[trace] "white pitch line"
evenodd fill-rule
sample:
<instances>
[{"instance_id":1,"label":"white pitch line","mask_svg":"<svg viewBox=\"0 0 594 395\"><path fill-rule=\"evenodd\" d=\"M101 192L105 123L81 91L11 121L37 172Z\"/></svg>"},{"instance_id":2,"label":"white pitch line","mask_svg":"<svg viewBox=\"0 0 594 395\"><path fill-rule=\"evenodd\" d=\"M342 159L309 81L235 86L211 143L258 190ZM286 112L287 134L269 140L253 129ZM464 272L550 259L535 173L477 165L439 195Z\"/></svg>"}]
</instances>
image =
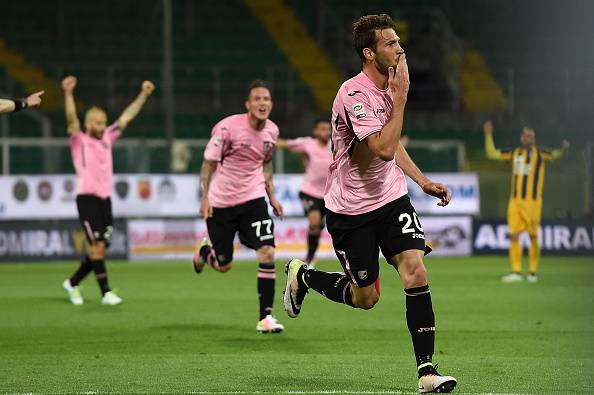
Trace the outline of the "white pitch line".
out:
<instances>
[{"instance_id":1,"label":"white pitch line","mask_svg":"<svg viewBox=\"0 0 594 395\"><path fill-rule=\"evenodd\" d=\"M320 390L316 391L304 390L295 390L293 391L193 391L171 392L149 392L127 391L93 391L71 392L36 392L14 393L4 393L1 395L116 395L124 393L127 394L148 394L171 395L175 394L190 395L224 395L265 394L310 395L354 394L357 395L415 395L419 393L415 391L395 391L387 390L383 391L347 390ZM456 392L456 394L463 395L533 395L528 393L507 393L485 392Z\"/></svg>"}]
</instances>

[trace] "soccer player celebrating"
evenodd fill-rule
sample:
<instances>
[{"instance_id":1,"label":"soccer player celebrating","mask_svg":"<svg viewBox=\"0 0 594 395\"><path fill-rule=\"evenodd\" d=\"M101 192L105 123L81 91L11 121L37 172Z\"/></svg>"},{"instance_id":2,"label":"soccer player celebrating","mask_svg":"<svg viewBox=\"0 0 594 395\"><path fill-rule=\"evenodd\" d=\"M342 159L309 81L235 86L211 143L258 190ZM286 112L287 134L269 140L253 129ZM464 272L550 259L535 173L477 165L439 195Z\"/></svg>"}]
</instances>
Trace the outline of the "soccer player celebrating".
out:
<instances>
[{"instance_id":1,"label":"soccer player celebrating","mask_svg":"<svg viewBox=\"0 0 594 395\"><path fill-rule=\"evenodd\" d=\"M44 91L34 93L26 98L18 99L0 99L0 114L16 112L29 108L38 107L41 103L41 97L44 93Z\"/></svg>"},{"instance_id":2,"label":"soccer player celebrating","mask_svg":"<svg viewBox=\"0 0 594 395\"><path fill-rule=\"evenodd\" d=\"M432 361L434 350L435 320L423 257L426 248L422 226L407 194L405 174L420 186L424 192L440 199L437 205L444 206L450 202L451 195L446 186L429 180L416 166L400 143L404 112L409 85L409 78L406 58L390 16L384 14L363 16L353 24L354 46L363 63L362 72L342 84L333 103L332 118L332 144L334 157L326 187L327 224L335 251L345 272L331 273L314 270L295 258L287 264L287 281L284 297L284 307L290 317L295 317L300 313L305 294L311 289L335 302L362 309L370 309L379 301L379 288L377 282L379 271L379 249L400 275L406 297L406 319L413 343L417 366L420 392L451 392L457 383L455 378L438 374Z\"/></svg>"},{"instance_id":3,"label":"soccer player celebrating","mask_svg":"<svg viewBox=\"0 0 594 395\"><path fill-rule=\"evenodd\" d=\"M275 280L274 254L275 250L274 233L274 224L268 213L268 207L264 197L267 194L275 215L282 217L283 209L275 195L273 185L272 156L279 132L277 125L269 119L273 104L269 87L262 81L256 80L249 85L245 105L247 113L234 115L224 118L214 126L211 138L206 148L200 178L201 193L200 216L206 220L210 240L204 239L198 246L193 262L194 270L199 274L207 264L217 271L223 273L231 269L233 257L233 243L235 235L238 231L240 241L247 247L255 250L259 264L257 280L257 288L259 299L259 321L255 329L261 333L278 333L283 331L285 327L272 316Z\"/></svg>"},{"instance_id":4,"label":"soccer player celebrating","mask_svg":"<svg viewBox=\"0 0 594 395\"><path fill-rule=\"evenodd\" d=\"M331 129L330 121L325 119L317 119L314 123L313 136L287 140L279 139L277 143L278 148L287 149L292 152L304 155L305 173L304 180L299 195L304 211L309 223L307 243L308 249L306 263L313 266L317 249L319 245L320 235L325 223L325 212L324 193L328 169L332 161L332 155L330 143Z\"/></svg>"},{"instance_id":5,"label":"soccer player celebrating","mask_svg":"<svg viewBox=\"0 0 594 395\"><path fill-rule=\"evenodd\" d=\"M561 158L569 149L569 141L563 140L561 148L550 151L544 149L536 145L535 131L528 127L524 127L520 138L521 145L513 150L499 150L495 147L493 139L493 125L491 121L486 121L483 126L485 137L485 146L486 154L489 159L512 162L512 178L510 198L508 205L507 216L510 238L509 258L511 269L511 273L502 277L502 281L508 283L522 281L522 247L519 240L519 235L524 231L528 232L530 238L529 259L529 270L527 278L528 282L538 282L537 274L540 252L538 237L538 229L541 221L542 203L542 192L545 174L545 163Z\"/></svg>"},{"instance_id":6,"label":"soccer player celebrating","mask_svg":"<svg viewBox=\"0 0 594 395\"><path fill-rule=\"evenodd\" d=\"M113 168L112 157L112 147L131 121L137 116L154 89L154 84L145 80L137 97L123 112L115 123L108 126L106 113L98 107L91 107L85 114L85 132L81 130L80 123L77 116L73 92L77 82L76 77L68 76L62 82L65 98L65 109L72 159L76 171L78 192L76 200L80 221L89 244L89 248L78 269L72 276L62 283L74 305L82 305L84 302L79 289L79 283L93 270L103 296L102 305L117 305L123 301L109 286L105 263L106 251L109 246L113 228L111 200Z\"/></svg>"}]
</instances>

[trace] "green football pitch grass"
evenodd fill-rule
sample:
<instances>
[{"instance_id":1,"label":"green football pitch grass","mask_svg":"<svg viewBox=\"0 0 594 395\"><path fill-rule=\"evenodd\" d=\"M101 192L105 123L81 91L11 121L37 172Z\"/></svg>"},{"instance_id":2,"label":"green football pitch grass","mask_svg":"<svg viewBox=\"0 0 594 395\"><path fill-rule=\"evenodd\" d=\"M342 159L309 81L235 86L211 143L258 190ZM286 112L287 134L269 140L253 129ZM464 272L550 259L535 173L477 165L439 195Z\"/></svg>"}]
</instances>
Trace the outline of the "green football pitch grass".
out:
<instances>
[{"instance_id":1,"label":"green football pitch grass","mask_svg":"<svg viewBox=\"0 0 594 395\"><path fill-rule=\"evenodd\" d=\"M256 268L255 262L239 263L226 275L208 269L196 276L187 262L143 263L108 262L112 285L125 300L122 306L101 306L98 288L92 276L83 283L84 306L70 306L60 284L77 266L69 263L0 264L0 393L66 394L167 393L259 393L334 394L343 393L416 394L416 375L412 347L405 320L403 290L394 270L384 264L381 271L382 296L373 310L363 311L332 303L313 292L307 295L300 318L288 319L282 308L282 289L285 277L279 268L274 313L287 328L283 334L263 335L254 332L257 321ZM594 260L590 258L543 258L540 283L502 284L498 278L508 270L505 257L480 257L460 259L427 259L437 325L436 361L443 373L455 375L459 381L457 394L565 394L594 392ZM323 270L339 270L337 263L330 261L318 265Z\"/></svg>"}]
</instances>

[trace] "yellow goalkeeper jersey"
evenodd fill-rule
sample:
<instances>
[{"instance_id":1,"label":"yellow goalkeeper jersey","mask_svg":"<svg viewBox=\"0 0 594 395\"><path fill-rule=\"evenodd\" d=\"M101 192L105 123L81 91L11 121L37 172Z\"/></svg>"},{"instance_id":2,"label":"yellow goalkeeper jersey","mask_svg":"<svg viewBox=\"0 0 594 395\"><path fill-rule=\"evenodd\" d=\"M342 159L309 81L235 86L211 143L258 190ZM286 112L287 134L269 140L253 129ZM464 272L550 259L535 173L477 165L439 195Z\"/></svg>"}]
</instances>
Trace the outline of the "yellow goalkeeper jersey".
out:
<instances>
[{"instance_id":1,"label":"yellow goalkeeper jersey","mask_svg":"<svg viewBox=\"0 0 594 395\"><path fill-rule=\"evenodd\" d=\"M512 150L500 150L495 147L492 135L488 133L485 137L485 148L488 158L492 159L512 162L511 193L509 198L520 200L541 202L545 175L545 163L559 158L563 155L564 149L549 150L536 146L530 148L518 147Z\"/></svg>"}]
</instances>

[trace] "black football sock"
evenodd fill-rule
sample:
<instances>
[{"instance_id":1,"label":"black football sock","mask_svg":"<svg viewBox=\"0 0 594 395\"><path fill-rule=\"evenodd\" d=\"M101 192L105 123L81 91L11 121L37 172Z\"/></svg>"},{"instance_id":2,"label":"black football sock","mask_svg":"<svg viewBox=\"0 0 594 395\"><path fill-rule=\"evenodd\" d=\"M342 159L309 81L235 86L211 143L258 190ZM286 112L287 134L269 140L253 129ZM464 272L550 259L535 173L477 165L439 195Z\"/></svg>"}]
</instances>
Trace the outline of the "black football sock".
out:
<instances>
[{"instance_id":1,"label":"black football sock","mask_svg":"<svg viewBox=\"0 0 594 395\"><path fill-rule=\"evenodd\" d=\"M419 377L434 371L432 360L432 356L434 352L435 330L435 320L429 287L427 284L423 286L405 289L406 301L406 314L407 324L411 335L418 369Z\"/></svg>"},{"instance_id":2,"label":"black football sock","mask_svg":"<svg viewBox=\"0 0 594 395\"><path fill-rule=\"evenodd\" d=\"M111 290L108 285L108 280L105 263L105 260L93 260L92 263L94 272L98 283L100 288L103 295Z\"/></svg>"},{"instance_id":3,"label":"black football sock","mask_svg":"<svg viewBox=\"0 0 594 395\"><path fill-rule=\"evenodd\" d=\"M259 263L258 272L257 286L260 310L260 321L272 312L275 289L275 267L274 263Z\"/></svg>"},{"instance_id":4,"label":"black football sock","mask_svg":"<svg viewBox=\"0 0 594 395\"><path fill-rule=\"evenodd\" d=\"M309 231L307 240L308 244L308 251L306 261L307 263L311 263L313 261L314 257L319 245L320 236L320 232L319 231L315 232Z\"/></svg>"},{"instance_id":5,"label":"black football sock","mask_svg":"<svg viewBox=\"0 0 594 395\"><path fill-rule=\"evenodd\" d=\"M85 256L81 261L80 265L76 272L70 277L70 283L72 287L78 286L81 281L93 270L93 266L88 255Z\"/></svg>"},{"instance_id":6,"label":"black football sock","mask_svg":"<svg viewBox=\"0 0 594 395\"><path fill-rule=\"evenodd\" d=\"M308 269L308 270L301 268L298 273L297 277L300 284L312 289L319 293L323 296L335 302L345 304L352 307L355 307L352 300L351 289L351 284L348 277L343 273L330 273Z\"/></svg>"}]
</instances>

